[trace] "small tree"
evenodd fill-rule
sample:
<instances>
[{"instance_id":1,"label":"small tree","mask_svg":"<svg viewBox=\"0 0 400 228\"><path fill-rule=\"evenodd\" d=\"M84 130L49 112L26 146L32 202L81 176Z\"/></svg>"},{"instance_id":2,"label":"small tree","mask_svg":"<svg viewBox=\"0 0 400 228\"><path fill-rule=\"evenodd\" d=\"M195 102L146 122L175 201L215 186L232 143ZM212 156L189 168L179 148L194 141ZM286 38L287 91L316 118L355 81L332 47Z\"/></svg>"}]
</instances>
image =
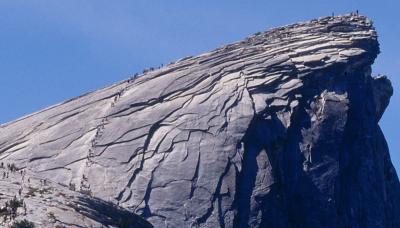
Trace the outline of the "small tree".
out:
<instances>
[{"instance_id":1,"label":"small tree","mask_svg":"<svg viewBox=\"0 0 400 228\"><path fill-rule=\"evenodd\" d=\"M33 228L35 227L34 223L31 222L25 219L24 220L16 221L9 227L12 228Z\"/></svg>"},{"instance_id":2,"label":"small tree","mask_svg":"<svg viewBox=\"0 0 400 228\"><path fill-rule=\"evenodd\" d=\"M22 207L23 206L23 202L22 200L18 200L14 195L14 198L9 201L8 204L11 209L11 214L12 216L16 216L17 211L18 207Z\"/></svg>"}]
</instances>

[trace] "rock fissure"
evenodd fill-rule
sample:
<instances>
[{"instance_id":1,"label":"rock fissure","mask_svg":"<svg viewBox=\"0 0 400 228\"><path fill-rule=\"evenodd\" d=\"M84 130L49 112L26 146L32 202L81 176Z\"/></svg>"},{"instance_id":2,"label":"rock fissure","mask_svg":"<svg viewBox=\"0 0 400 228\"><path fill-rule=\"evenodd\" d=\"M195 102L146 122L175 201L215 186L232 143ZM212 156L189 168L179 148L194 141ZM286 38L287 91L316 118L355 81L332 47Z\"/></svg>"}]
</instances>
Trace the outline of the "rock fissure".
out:
<instances>
[{"instance_id":1,"label":"rock fissure","mask_svg":"<svg viewBox=\"0 0 400 228\"><path fill-rule=\"evenodd\" d=\"M187 57L157 69L150 69L127 80L43 110L0 127L0 170L17 168L20 174L5 170L0 181L0 188L18 190L17 185L8 181L10 176L18 175L24 180L22 194L45 194L46 185L50 185L59 192L52 208L51 224L43 211L18 214L19 218L41 218L33 222L49 227L57 224L77 227L81 224L98 227L123 226L126 222L147 228L149 224L140 219L129 220L132 210L140 214L156 227L395 227L400 223L400 185L392 164L386 143L378 124L393 92L390 82L385 76L371 77L371 66L380 51L377 36L371 21L364 16L353 14L334 17L326 17L273 29L253 35L242 41L233 43L196 57ZM79 198L80 202L64 201L63 194ZM34 200L26 201L39 208L48 204ZM31 180L30 186L38 189L25 190L26 180ZM66 213L59 211L61 207L66 208Z\"/></svg>"}]
</instances>

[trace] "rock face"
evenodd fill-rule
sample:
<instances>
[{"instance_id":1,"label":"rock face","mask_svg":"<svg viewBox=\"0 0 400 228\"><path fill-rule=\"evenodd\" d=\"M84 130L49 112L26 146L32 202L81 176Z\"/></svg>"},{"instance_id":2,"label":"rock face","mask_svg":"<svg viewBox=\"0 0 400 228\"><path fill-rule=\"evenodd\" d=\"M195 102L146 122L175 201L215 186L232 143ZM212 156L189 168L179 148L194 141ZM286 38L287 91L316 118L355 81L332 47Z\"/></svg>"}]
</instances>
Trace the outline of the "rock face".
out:
<instances>
[{"instance_id":1,"label":"rock face","mask_svg":"<svg viewBox=\"0 0 400 228\"><path fill-rule=\"evenodd\" d=\"M146 221L142 218L127 210L111 203L97 198L91 197L83 192L78 192L71 186L67 187L49 180L40 178L35 174L25 170L15 170L1 167L0 172L6 174L0 181L0 214L1 218L0 223L1 227L7 227L17 221L27 220L36 224L36 227L128 227L141 228L152 228L151 224Z\"/></svg>"},{"instance_id":2,"label":"rock face","mask_svg":"<svg viewBox=\"0 0 400 228\"><path fill-rule=\"evenodd\" d=\"M371 77L371 65L379 52L377 36L371 22L366 17L355 15L328 17L274 29L195 57L188 57L166 66L49 108L0 127L0 160L46 180L68 186L76 186L77 194L89 193L99 199L116 204L144 217L156 227L400 227L400 185L395 171L391 163L387 146L378 124L393 91L387 77Z\"/></svg>"}]
</instances>

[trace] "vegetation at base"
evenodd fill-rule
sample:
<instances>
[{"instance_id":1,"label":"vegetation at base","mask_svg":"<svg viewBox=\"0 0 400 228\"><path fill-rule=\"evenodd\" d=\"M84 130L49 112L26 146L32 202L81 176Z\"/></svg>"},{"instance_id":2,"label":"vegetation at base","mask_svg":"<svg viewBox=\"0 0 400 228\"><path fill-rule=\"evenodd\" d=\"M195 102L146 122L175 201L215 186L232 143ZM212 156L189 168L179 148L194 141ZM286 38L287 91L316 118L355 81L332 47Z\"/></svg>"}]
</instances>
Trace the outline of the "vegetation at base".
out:
<instances>
[{"instance_id":1,"label":"vegetation at base","mask_svg":"<svg viewBox=\"0 0 400 228\"><path fill-rule=\"evenodd\" d=\"M19 200L15 197L9 201L8 204L8 205L11 209L11 214L15 216L17 211L18 207L23 207L23 199Z\"/></svg>"},{"instance_id":2,"label":"vegetation at base","mask_svg":"<svg viewBox=\"0 0 400 228\"><path fill-rule=\"evenodd\" d=\"M35 227L34 223L31 222L25 219L24 220L16 221L14 221L12 225L11 224L10 228L33 228Z\"/></svg>"}]
</instances>

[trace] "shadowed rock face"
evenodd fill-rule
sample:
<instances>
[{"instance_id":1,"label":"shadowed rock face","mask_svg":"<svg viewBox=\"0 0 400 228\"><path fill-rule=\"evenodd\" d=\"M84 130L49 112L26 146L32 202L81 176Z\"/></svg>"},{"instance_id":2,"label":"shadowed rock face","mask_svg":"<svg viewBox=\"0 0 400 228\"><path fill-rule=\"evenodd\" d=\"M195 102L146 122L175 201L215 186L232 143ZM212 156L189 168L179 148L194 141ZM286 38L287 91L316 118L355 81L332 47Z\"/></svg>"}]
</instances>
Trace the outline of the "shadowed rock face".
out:
<instances>
[{"instance_id":1,"label":"shadowed rock face","mask_svg":"<svg viewBox=\"0 0 400 228\"><path fill-rule=\"evenodd\" d=\"M371 65L379 52L377 36L371 22L366 17L346 15L333 18L329 17L274 29L195 57L189 57L131 79L74 99L4 125L0 129L0 159L48 180L66 185L75 185L77 189L140 214L156 227L400 227L400 187L396 173L391 163L386 142L378 124L392 93L391 83L384 77L371 78Z\"/></svg>"}]
</instances>

